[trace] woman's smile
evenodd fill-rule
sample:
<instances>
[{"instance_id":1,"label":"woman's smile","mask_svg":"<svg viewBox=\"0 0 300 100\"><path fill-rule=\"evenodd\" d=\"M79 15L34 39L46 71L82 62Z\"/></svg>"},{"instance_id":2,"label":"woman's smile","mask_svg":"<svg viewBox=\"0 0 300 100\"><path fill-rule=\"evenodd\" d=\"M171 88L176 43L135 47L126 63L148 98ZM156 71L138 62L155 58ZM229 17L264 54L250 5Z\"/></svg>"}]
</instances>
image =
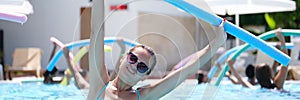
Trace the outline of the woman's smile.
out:
<instances>
[{"instance_id":1,"label":"woman's smile","mask_svg":"<svg viewBox=\"0 0 300 100\"><path fill-rule=\"evenodd\" d=\"M129 70L127 71L134 75L136 73L131 69L133 68L129 68L127 65L126 69Z\"/></svg>"}]
</instances>

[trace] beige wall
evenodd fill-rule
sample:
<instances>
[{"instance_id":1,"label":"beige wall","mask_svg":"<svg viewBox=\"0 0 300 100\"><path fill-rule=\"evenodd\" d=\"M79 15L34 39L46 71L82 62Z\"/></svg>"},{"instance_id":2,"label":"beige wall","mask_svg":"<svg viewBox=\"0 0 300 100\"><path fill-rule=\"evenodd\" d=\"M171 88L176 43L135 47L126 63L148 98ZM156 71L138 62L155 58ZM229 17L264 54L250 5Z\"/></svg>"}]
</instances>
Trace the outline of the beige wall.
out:
<instances>
[{"instance_id":1,"label":"beige wall","mask_svg":"<svg viewBox=\"0 0 300 100\"><path fill-rule=\"evenodd\" d=\"M159 14L140 13L138 19L138 42L149 46L153 48L158 56L158 63L156 68L160 68L160 75L165 73L161 71L170 70L171 70L173 66L179 62L180 60L193 53L197 50L197 47L194 40L195 28L195 18L191 17L178 17Z\"/></svg>"}]
</instances>

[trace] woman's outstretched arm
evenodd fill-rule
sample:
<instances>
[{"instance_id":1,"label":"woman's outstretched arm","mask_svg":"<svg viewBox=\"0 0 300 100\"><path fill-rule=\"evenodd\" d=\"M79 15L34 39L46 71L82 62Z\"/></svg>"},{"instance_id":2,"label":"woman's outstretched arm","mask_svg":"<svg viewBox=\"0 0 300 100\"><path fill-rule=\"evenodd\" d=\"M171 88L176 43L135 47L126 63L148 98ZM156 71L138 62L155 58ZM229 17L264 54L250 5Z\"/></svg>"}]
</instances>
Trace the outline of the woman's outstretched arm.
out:
<instances>
[{"instance_id":1,"label":"woman's outstretched arm","mask_svg":"<svg viewBox=\"0 0 300 100\"><path fill-rule=\"evenodd\" d=\"M122 42L125 41L121 38L117 38L117 43L121 50L120 51L120 57L119 57L115 66L115 70L111 73L110 78L110 80L116 79L114 78L116 77L118 72L119 72L119 68L121 61L122 58L123 60L123 54L125 53L126 47L124 43Z\"/></svg>"},{"instance_id":2,"label":"woman's outstretched arm","mask_svg":"<svg viewBox=\"0 0 300 100\"><path fill-rule=\"evenodd\" d=\"M233 74L243 86L250 88L254 88L254 86L246 80L242 78L239 74L235 69L233 66L233 65L235 61L236 60L234 60L230 58L232 57L228 58L227 63L228 61L228 65L230 68L230 70Z\"/></svg>"},{"instance_id":3,"label":"woman's outstretched arm","mask_svg":"<svg viewBox=\"0 0 300 100\"><path fill-rule=\"evenodd\" d=\"M226 71L226 75L230 81L234 84L241 84L237 78L233 75L230 75L232 74L228 71L227 73ZM217 62L216 63L215 65L220 69L222 69L221 66L221 64Z\"/></svg>"},{"instance_id":4,"label":"woman's outstretched arm","mask_svg":"<svg viewBox=\"0 0 300 100\"><path fill-rule=\"evenodd\" d=\"M105 34L104 29L104 17L105 19L104 10L104 0L94 0L93 2L91 14L91 28L89 52L89 80L90 86L89 93L87 97L88 100L95 100L101 98L103 99L105 94L106 93L99 94L100 92L103 88L109 81L109 77L106 66L105 67L104 54L104 38Z\"/></svg>"},{"instance_id":5,"label":"woman's outstretched arm","mask_svg":"<svg viewBox=\"0 0 300 100\"><path fill-rule=\"evenodd\" d=\"M89 88L89 84L83 77L75 67L73 63L72 65L72 61L70 59L69 50L67 46L66 46L61 49L63 49L63 53L66 59L68 67L71 71L73 76L75 79L75 81L77 88L81 89L85 89Z\"/></svg>"},{"instance_id":6,"label":"woman's outstretched arm","mask_svg":"<svg viewBox=\"0 0 300 100\"><path fill-rule=\"evenodd\" d=\"M283 87L285 80L287 76L288 71L288 67L287 66L283 66L281 63L280 67L280 71L279 69L278 73L274 78L274 83L277 87L277 89L283 89ZM283 35L282 34L281 29L277 29L279 30L276 32L276 34L279 40L281 45L280 50L287 54L288 54L285 44L285 39Z\"/></svg>"},{"instance_id":7,"label":"woman's outstretched arm","mask_svg":"<svg viewBox=\"0 0 300 100\"><path fill-rule=\"evenodd\" d=\"M143 91L141 91L141 94L145 99L150 98L155 98L153 99L159 98L164 95L166 94L175 88L180 84L187 78L192 75L196 73L200 67L204 65L214 54L219 47L223 44L227 37L226 38L226 34L224 31L223 26L224 22L222 22L220 26L221 27L214 27L216 28L218 32L217 33L219 34L216 34L211 42L205 47L201 50L189 56L190 59L185 63L181 65L182 67L170 73L165 77L159 81L150 85L150 88L148 88Z\"/></svg>"}]
</instances>

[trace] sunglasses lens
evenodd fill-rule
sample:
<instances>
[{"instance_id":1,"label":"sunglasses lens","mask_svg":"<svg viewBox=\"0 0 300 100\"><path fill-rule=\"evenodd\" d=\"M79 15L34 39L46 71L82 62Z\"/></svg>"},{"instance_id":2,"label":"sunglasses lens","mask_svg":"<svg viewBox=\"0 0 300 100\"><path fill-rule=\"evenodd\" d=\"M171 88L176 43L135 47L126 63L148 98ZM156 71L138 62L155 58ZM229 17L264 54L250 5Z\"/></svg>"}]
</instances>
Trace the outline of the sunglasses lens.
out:
<instances>
[{"instance_id":1,"label":"sunglasses lens","mask_svg":"<svg viewBox=\"0 0 300 100\"><path fill-rule=\"evenodd\" d=\"M148 71L149 68L146 66L148 65L146 65L142 62L140 62L139 64L138 62L137 69L140 73L146 73L144 72Z\"/></svg>"},{"instance_id":2,"label":"sunglasses lens","mask_svg":"<svg viewBox=\"0 0 300 100\"><path fill-rule=\"evenodd\" d=\"M144 63L143 62L139 62L136 67L137 67L137 71L140 73L144 73L149 70L148 66ZM137 56L130 52L129 51L128 58L127 59L128 63L133 64L137 63L138 61L138 57Z\"/></svg>"},{"instance_id":3,"label":"sunglasses lens","mask_svg":"<svg viewBox=\"0 0 300 100\"><path fill-rule=\"evenodd\" d=\"M135 64L138 60L137 56L133 55L135 54L130 53L128 56L128 62L131 64Z\"/></svg>"}]
</instances>

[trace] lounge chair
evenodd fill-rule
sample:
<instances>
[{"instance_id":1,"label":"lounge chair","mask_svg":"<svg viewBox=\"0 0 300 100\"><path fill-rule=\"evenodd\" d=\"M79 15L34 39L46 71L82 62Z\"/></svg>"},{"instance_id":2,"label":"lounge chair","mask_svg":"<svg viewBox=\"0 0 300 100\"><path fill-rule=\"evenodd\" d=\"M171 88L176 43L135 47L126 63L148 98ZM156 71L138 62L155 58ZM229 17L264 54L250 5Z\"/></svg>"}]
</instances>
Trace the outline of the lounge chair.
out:
<instances>
[{"instance_id":1,"label":"lounge chair","mask_svg":"<svg viewBox=\"0 0 300 100\"><path fill-rule=\"evenodd\" d=\"M41 60L42 50L39 48L16 48L13 54L13 61L12 66L6 65L5 68L6 73L5 77L7 77L11 80L13 76L14 76L18 73L29 73L35 75L36 77L40 77L41 64Z\"/></svg>"}]
</instances>

